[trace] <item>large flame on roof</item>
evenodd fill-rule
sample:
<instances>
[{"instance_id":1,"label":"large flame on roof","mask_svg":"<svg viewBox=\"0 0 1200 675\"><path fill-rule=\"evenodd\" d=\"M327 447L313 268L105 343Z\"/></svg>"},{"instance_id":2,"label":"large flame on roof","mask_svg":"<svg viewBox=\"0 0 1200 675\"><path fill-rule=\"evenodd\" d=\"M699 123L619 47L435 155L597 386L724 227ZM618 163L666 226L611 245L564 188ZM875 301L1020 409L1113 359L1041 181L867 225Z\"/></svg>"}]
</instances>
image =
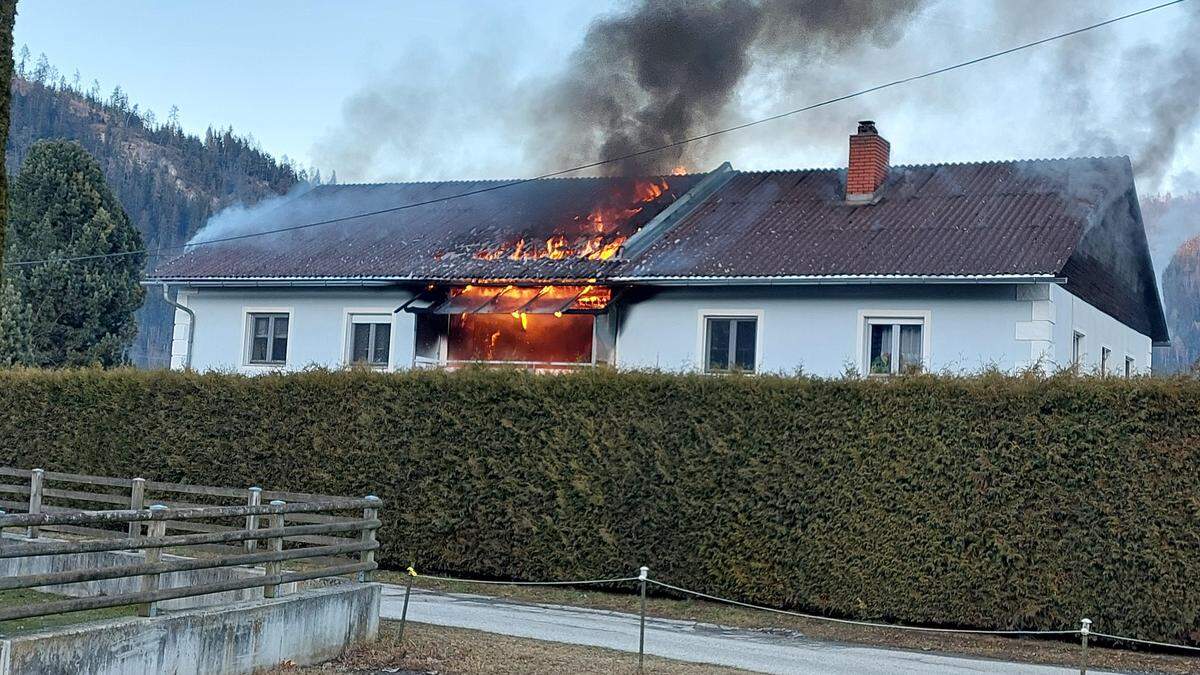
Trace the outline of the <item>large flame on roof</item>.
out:
<instances>
[{"instance_id":1,"label":"large flame on roof","mask_svg":"<svg viewBox=\"0 0 1200 675\"><path fill-rule=\"evenodd\" d=\"M627 239L627 235L613 234L618 228L643 210L645 206L661 197L670 187L664 179L638 181L635 185L632 203L624 205L607 204L596 207L579 223L572 226L573 234L557 233L544 240L522 238L514 242L487 247L475 253L473 257L483 260L516 260L581 258L592 260L608 260L615 256Z\"/></svg>"}]
</instances>

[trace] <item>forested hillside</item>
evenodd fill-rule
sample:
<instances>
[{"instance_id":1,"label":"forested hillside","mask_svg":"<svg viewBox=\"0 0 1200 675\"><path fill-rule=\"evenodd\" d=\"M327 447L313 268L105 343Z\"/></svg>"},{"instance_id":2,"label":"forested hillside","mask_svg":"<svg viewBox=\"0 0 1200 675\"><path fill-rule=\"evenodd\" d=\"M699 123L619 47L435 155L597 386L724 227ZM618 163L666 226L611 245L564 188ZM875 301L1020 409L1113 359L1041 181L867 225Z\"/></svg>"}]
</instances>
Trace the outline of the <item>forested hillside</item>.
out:
<instances>
[{"instance_id":1,"label":"forested hillside","mask_svg":"<svg viewBox=\"0 0 1200 675\"><path fill-rule=\"evenodd\" d=\"M141 111L119 87L103 96L98 83L82 87L78 74L69 79L42 58L31 64L26 49L18 56L12 83L11 125L6 152L8 173L16 173L34 140L57 138L76 140L99 161L106 179L142 236L148 249L182 244L196 232L214 212L238 202L251 204L264 197L284 193L299 181L307 180L306 174L260 150L253 140L228 130L208 130L203 138L182 132L173 109L161 120L152 111ZM161 292L151 291L138 315L139 333L129 357L142 366L161 366L169 362L171 308L161 301ZM149 257L146 265L153 266L157 259Z\"/></svg>"}]
</instances>

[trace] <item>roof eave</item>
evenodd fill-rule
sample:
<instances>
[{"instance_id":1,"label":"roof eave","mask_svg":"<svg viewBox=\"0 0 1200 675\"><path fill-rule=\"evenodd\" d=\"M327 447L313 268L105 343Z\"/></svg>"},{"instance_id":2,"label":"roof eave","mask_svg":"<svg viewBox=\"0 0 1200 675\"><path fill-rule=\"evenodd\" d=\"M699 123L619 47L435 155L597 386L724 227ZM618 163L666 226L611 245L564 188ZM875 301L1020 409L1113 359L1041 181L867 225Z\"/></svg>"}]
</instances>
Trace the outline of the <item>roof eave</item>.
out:
<instances>
[{"instance_id":1,"label":"roof eave","mask_svg":"<svg viewBox=\"0 0 1200 675\"><path fill-rule=\"evenodd\" d=\"M770 285L835 285L882 284L974 284L997 283L1011 284L1016 283L1066 283L1067 279L1056 274L1029 274L965 275L815 275L781 276L643 276L613 277L610 282L660 286L747 286Z\"/></svg>"}]
</instances>

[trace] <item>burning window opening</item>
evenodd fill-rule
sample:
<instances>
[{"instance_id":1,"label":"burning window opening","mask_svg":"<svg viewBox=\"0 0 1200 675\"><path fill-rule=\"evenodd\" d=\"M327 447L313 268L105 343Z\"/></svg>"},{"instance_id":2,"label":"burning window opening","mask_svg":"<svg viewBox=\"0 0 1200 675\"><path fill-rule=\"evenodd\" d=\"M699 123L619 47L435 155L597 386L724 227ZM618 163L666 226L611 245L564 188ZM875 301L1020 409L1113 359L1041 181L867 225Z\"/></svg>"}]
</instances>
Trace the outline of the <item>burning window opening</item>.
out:
<instances>
[{"instance_id":1,"label":"burning window opening","mask_svg":"<svg viewBox=\"0 0 1200 675\"><path fill-rule=\"evenodd\" d=\"M523 314L561 315L576 313L595 313L604 311L613 298L613 290L609 287L589 284L585 285L503 286L469 285L450 289L444 299L416 311L439 314L508 314L518 319Z\"/></svg>"},{"instance_id":2,"label":"burning window opening","mask_svg":"<svg viewBox=\"0 0 1200 675\"><path fill-rule=\"evenodd\" d=\"M572 234L558 232L543 240L523 237L515 241L485 247L472 255L481 260L522 260L545 259L558 260L570 258L604 261L614 258L631 234L618 231L642 211L647 205L656 201L668 192L670 186L664 178L651 180L640 180L634 184L632 196L616 195L610 198L609 203L595 207L587 216L576 216L571 226Z\"/></svg>"},{"instance_id":3,"label":"burning window opening","mask_svg":"<svg viewBox=\"0 0 1200 675\"><path fill-rule=\"evenodd\" d=\"M596 342L596 327L610 325L603 313L616 296L610 287L589 283L573 285L518 286L514 285L466 285L443 291L444 298L425 307L408 309L417 314L417 334L425 337L418 339L417 362L448 367L471 363L503 364L554 369L590 366L605 358L606 348Z\"/></svg>"}]
</instances>

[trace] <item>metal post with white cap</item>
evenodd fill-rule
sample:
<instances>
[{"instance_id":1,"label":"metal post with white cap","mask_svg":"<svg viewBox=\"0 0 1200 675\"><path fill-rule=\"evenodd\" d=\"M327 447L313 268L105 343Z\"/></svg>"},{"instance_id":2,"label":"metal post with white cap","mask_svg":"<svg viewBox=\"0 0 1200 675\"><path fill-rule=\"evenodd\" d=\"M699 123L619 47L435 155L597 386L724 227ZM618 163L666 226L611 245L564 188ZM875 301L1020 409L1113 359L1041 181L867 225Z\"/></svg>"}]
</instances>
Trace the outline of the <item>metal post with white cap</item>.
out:
<instances>
[{"instance_id":1,"label":"metal post with white cap","mask_svg":"<svg viewBox=\"0 0 1200 675\"><path fill-rule=\"evenodd\" d=\"M1081 640L1081 660L1080 675L1086 675L1088 663L1088 643L1092 621L1087 618L1082 618L1080 631Z\"/></svg>"},{"instance_id":2,"label":"metal post with white cap","mask_svg":"<svg viewBox=\"0 0 1200 675\"><path fill-rule=\"evenodd\" d=\"M646 594L649 569L646 565L639 568L638 578L640 589L640 616L639 639L639 661L638 668L640 674L644 671L645 620L646 608Z\"/></svg>"}]
</instances>

